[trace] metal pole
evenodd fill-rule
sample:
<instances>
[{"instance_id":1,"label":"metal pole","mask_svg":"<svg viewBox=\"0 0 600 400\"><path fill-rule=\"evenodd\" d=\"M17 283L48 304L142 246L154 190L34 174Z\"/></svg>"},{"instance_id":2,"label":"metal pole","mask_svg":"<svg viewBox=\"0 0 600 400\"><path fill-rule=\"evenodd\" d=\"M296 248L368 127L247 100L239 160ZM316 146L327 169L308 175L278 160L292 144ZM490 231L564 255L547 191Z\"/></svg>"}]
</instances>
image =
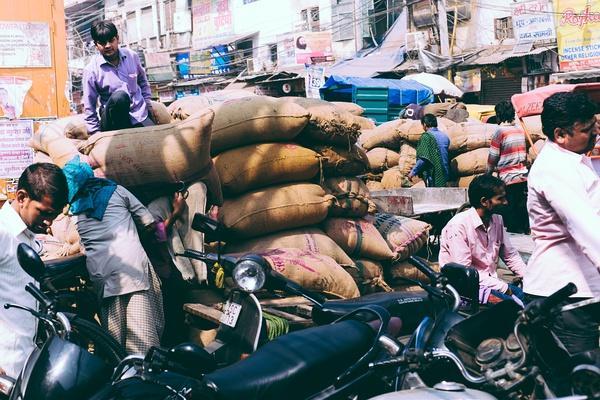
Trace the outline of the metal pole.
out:
<instances>
[{"instance_id":1,"label":"metal pole","mask_svg":"<svg viewBox=\"0 0 600 400\"><path fill-rule=\"evenodd\" d=\"M438 16L438 26L440 38L440 51L441 55L445 56L449 56L449 43L448 30L447 15L445 5L445 0L437 0Z\"/></svg>"}]
</instances>

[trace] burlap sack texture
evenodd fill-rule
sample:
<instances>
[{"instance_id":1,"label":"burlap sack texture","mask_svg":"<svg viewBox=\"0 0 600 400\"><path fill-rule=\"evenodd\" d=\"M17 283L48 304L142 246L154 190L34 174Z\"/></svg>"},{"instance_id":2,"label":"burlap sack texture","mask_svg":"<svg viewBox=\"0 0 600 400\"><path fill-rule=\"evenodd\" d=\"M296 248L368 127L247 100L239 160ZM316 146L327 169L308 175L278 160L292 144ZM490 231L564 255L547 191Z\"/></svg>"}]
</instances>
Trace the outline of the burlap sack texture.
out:
<instances>
[{"instance_id":1,"label":"burlap sack texture","mask_svg":"<svg viewBox=\"0 0 600 400\"><path fill-rule=\"evenodd\" d=\"M219 211L219 220L235 234L241 237L255 237L278 231L317 224L326 218L330 207L334 200L334 196L328 195L319 185L307 183L299 183L273 186L253 191L232 199L227 199Z\"/></svg>"},{"instance_id":2,"label":"burlap sack texture","mask_svg":"<svg viewBox=\"0 0 600 400\"><path fill-rule=\"evenodd\" d=\"M370 200L369 191L365 184L360 179L353 177L333 177L325 180L322 186L327 192L335 197L335 201L330 209L329 216L360 217L364 216L368 213L374 213L376 210L376 205Z\"/></svg>"},{"instance_id":3,"label":"burlap sack texture","mask_svg":"<svg viewBox=\"0 0 600 400\"><path fill-rule=\"evenodd\" d=\"M346 253L328 236L321 229L314 227L306 227L304 228L294 229L236 242L228 242L225 248L225 253L247 253L282 248L295 248L312 252L326 255L332 258L340 265L353 265L354 263Z\"/></svg>"},{"instance_id":4,"label":"burlap sack texture","mask_svg":"<svg viewBox=\"0 0 600 400\"><path fill-rule=\"evenodd\" d=\"M280 248L261 253L274 270L278 272L307 289L321 292L333 295L340 298L353 298L358 297L360 293L356 284L352 277L339 265L330 257L309 251L292 248Z\"/></svg>"},{"instance_id":5,"label":"burlap sack texture","mask_svg":"<svg viewBox=\"0 0 600 400\"><path fill-rule=\"evenodd\" d=\"M319 172L319 155L314 151L292 143L267 143L250 145L225 151L214 158L214 163L220 178L223 190L226 196L232 196L256 189L276 184L312 180Z\"/></svg>"},{"instance_id":6,"label":"burlap sack texture","mask_svg":"<svg viewBox=\"0 0 600 400\"><path fill-rule=\"evenodd\" d=\"M350 257L366 258L375 260L390 261L396 256L379 232L371 222L363 219L333 218L329 218L323 222L323 228L327 235L333 239Z\"/></svg>"}]
</instances>

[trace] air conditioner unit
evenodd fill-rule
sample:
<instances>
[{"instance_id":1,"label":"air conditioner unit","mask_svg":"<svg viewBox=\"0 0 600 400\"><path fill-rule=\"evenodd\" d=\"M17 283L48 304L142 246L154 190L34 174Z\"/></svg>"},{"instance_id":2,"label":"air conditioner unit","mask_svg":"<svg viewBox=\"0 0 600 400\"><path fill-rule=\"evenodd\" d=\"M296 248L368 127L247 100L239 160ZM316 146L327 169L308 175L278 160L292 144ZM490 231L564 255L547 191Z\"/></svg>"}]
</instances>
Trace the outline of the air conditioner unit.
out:
<instances>
[{"instance_id":1,"label":"air conditioner unit","mask_svg":"<svg viewBox=\"0 0 600 400\"><path fill-rule=\"evenodd\" d=\"M421 49L426 47L427 43L427 39L426 32L422 31L418 31L414 32L408 32L406 35L406 51L413 51Z\"/></svg>"},{"instance_id":2,"label":"air conditioner unit","mask_svg":"<svg viewBox=\"0 0 600 400\"><path fill-rule=\"evenodd\" d=\"M250 59L246 59L246 68L248 73L250 73L254 72L254 61L251 57Z\"/></svg>"}]
</instances>

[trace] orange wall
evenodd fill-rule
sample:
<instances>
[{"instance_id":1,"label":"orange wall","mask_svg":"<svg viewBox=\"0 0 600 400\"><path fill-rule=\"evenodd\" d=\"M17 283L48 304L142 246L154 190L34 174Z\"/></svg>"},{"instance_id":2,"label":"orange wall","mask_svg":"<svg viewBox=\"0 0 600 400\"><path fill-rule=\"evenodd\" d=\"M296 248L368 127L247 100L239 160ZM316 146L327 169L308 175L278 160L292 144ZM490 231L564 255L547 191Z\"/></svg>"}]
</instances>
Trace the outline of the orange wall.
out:
<instances>
[{"instance_id":1,"label":"orange wall","mask_svg":"<svg viewBox=\"0 0 600 400\"><path fill-rule=\"evenodd\" d=\"M52 64L52 68L0 68L0 76L14 76L25 77L34 81L25 99L21 119L34 118L62 117L69 114L69 105L67 95L67 89L68 69L64 4L63 0L0 0L0 20L11 21L48 22L50 30Z\"/></svg>"}]
</instances>

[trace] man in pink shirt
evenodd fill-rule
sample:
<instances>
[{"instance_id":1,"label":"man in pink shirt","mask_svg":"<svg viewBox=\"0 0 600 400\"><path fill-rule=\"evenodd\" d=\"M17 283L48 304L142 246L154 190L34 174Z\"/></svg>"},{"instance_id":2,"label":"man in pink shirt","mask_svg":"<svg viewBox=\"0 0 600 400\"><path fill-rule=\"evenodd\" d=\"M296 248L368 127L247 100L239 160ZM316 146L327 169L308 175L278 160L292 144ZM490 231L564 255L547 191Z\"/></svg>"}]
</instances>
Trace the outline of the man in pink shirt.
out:
<instances>
[{"instance_id":1,"label":"man in pink shirt","mask_svg":"<svg viewBox=\"0 0 600 400\"><path fill-rule=\"evenodd\" d=\"M480 303L495 302L511 298L520 303L523 297L523 292L518 286L505 282L499 278L496 271L499 258L519 277L523 276L526 266L517 250L512 246L503 224L503 218L496 213L507 204L505 183L498 178L488 174L479 176L473 180L468 189L469 202L473 207L454 216L442 230L440 242L439 265L443 265L452 262L476 268L479 272L480 292Z\"/></svg>"},{"instance_id":2,"label":"man in pink shirt","mask_svg":"<svg viewBox=\"0 0 600 400\"><path fill-rule=\"evenodd\" d=\"M532 167L528 182L528 210L535 247L523 279L523 287L528 300L547 297L571 281L577 286L577 292L563 304L600 297L600 177L591 159L585 155L593 148L600 130L596 116L598 105L582 94L566 92L552 95L544 101L541 117L543 132L549 138ZM597 349L599 337L600 302L561 313L554 320L551 329L571 353Z\"/></svg>"}]
</instances>

